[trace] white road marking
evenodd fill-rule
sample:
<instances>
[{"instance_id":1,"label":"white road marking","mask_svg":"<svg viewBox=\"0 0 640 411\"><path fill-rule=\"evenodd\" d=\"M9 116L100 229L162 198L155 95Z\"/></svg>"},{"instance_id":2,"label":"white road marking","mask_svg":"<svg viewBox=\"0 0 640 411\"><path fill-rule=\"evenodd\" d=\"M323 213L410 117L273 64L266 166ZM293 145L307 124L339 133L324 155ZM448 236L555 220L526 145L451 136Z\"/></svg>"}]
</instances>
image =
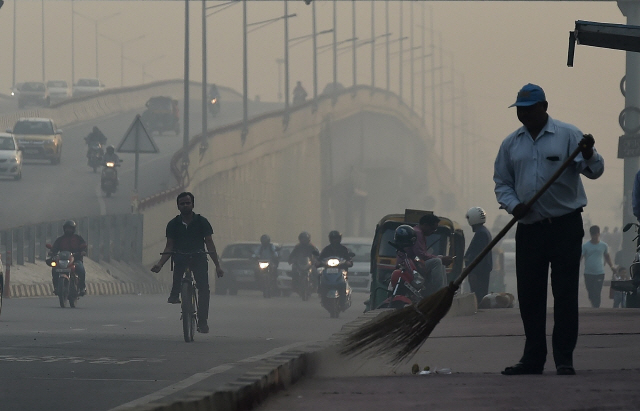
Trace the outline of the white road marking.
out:
<instances>
[{"instance_id":1,"label":"white road marking","mask_svg":"<svg viewBox=\"0 0 640 411\"><path fill-rule=\"evenodd\" d=\"M258 361L283 352L301 345L306 344L306 342L299 342L273 349L263 354L246 358L233 363L222 364L200 373L197 373L185 379L153 393L121 405L108 411L120 411L129 410L138 406L159 400L172 394L195 384L213 375L227 371L233 368L240 363L249 363Z\"/></svg>"},{"instance_id":2,"label":"white road marking","mask_svg":"<svg viewBox=\"0 0 640 411\"><path fill-rule=\"evenodd\" d=\"M115 327L119 325L117 324L104 324L101 326L106 327Z\"/></svg>"},{"instance_id":3,"label":"white road marking","mask_svg":"<svg viewBox=\"0 0 640 411\"><path fill-rule=\"evenodd\" d=\"M165 380L143 379L119 379L115 378L111 379L107 378L73 378L67 377L63 378L57 377L53 378L39 377L33 377L30 379L39 380L62 380L85 381L98 381L102 382L107 381L112 381L135 382L154 382L163 381Z\"/></svg>"}]
</instances>

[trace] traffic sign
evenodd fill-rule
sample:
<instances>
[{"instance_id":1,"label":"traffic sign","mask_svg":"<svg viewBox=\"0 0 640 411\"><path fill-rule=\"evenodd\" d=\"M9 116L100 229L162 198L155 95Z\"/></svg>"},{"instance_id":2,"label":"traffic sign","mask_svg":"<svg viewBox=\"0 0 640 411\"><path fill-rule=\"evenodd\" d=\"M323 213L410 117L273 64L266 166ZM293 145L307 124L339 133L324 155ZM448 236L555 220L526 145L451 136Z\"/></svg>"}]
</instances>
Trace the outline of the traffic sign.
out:
<instances>
[{"instance_id":1,"label":"traffic sign","mask_svg":"<svg viewBox=\"0 0 640 411\"><path fill-rule=\"evenodd\" d=\"M158 153L159 150L155 143L146 130L141 120L141 116L138 114L132 123L119 144L116 151L120 153Z\"/></svg>"}]
</instances>

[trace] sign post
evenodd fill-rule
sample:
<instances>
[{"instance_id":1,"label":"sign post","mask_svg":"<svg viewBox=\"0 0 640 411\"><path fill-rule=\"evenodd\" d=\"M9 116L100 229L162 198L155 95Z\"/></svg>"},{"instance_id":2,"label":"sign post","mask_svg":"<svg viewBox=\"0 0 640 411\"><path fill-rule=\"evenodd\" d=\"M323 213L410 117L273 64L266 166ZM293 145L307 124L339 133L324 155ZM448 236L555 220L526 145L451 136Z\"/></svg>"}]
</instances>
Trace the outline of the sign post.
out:
<instances>
[{"instance_id":1,"label":"sign post","mask_svg":"<svg viewBox=\"0 0 640 411\"><path fill-rule=\"evenodd\" d=\"M139 153L158 153L159 150L155 143L145 128L141 120L141 117L138 113L116 149L118 153L135 153L135 171L134 190L137 199L139 168Z\"/></svg>"}]
</instances>

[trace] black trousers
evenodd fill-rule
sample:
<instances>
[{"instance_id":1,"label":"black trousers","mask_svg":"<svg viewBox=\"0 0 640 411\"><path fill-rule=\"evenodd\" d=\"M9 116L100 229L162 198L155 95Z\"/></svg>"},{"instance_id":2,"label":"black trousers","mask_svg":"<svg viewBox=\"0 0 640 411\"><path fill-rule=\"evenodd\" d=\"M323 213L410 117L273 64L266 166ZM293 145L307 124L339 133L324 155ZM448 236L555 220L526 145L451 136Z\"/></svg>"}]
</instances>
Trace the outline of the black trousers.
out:
<instances>
[{"instance_id":1,"label":"black trousers","mask_svg":"<svg viewBox=\"0 0 640 411\"><path fill-rule=\"evenodd\" d=\"M516 267L518 298L526 339L524 352L520 362L530 367L543 368L547 356L546 333L546 316L548 273L551 266L551 283L554 300L554 323L552 341L554 361L556 366L573 366L573 352L577 341L578 331L578 300L581 245L584 234L581 212L577 210L566 215L532 224L518 224L516 235Z\"/></svg>"},{"instance_id":2,"label":"black trousers","mask_svg":"<svg viewBox=\"0 0 640 411\"><path fill-rule=\"evenodd\" d=\"M587 289L589 299L593 308L599 308L601 303L601 295L605 274L596 275L586 274L585 272L584 276L586 289Z\"/></svg>"},{"instance_id":3,"label":"black trousers","mask_svg":"<svg viewBox=\"0 0 640 411\"><path fill-rule=\"evenodd\" d=\"M198 320L207 320L210 300L210 291L208 273L208 263L206 257L202 258L195 258L191 260L190 268L193 274L198 292ZM186 259L182 258L176 257L174 261L173 280L171 295L179 295L180 293L183 274L188 264Z\"/></svg>"}]
</instances>

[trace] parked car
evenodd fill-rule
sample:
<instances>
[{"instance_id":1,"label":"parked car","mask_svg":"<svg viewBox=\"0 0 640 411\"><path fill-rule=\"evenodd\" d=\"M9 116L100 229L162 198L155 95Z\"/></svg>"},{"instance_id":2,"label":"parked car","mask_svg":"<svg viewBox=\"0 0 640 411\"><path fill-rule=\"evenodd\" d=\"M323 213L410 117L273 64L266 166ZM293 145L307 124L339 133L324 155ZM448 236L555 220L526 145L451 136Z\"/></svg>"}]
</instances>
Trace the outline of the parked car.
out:
<instances>
[{"instance_id":1,"label":"parked car","mask_svg":"<svg viewBox=\"0 0 640 411\"><path fill-rule=\"evenodd\" d=\"M16 141L15 137L9 133L0 133L0 176L5 176L14 178L16 180L20 180L22 176L22 152Z\"/></svg>"},{"instance_id":2,"label":"parked car","mask_svg":"<svg viewBox=\"0 0 640 411\"><path fill-rule=\"evenodd\" d=\"M73 89L72 93L74 97L99 93L104 91L105 85L101 83L99 79L93 78L81 78L73 85Z\"/></svg>"},{"instance_id":3,"label":"parked car","mask_svg":"<svg viewBox=\"0 0 640 411\"><path fill-rule=\"evenodd\" d=\"M292 266L288 262L289 257L294 248L296 244L283 244L281 247L279 255L280 255L280 263L278 269L277 285L284 297L285 296L289 296L292 292Z\"/></svg>"},{"instance_id":4,"label":"parked car","mask_svg":"<svg viewBox=\"0 0 640 411\"><path fill-rule=\"evenodd\" d=\"M34 159L49 160L52 164L56 164L60 163L62 150L62 130L58 129L52 119L46 118L20 118L15 124L13 130L9 129L6 131L14 135L22 152L24 159Z\"/></svg>"},{"instance_id":5,"label":"parked car","mask_svg":"<svg viewBox=\"0 0 640 411\"><path fill-rule=\"evenodd\" d=\"M52 80L45 83L48 89L49 95L51 101L60 101L71 97L71 91L66 81L62 80Z\"/></svg>"},{"instance_id":6,"label":"parked car","mask_svg":"<svg viewBox=\"0 0 640 411\"><path fill-rule=\"evenodd\" d=\"M239 289L262 289L262 284L257 281L256 274L256 262L252 257L257 248L260 246L260 242L251 241L231 243L225 247L220 257L220 262L225 274L222 278L216 278L215 287L215 294L224 295L228 291L230 295L236 295Z\"/></svg>"},{"instance_id":7,"label":"parked car","mask_svg":"<svg viewBox=\"0 0 640 411\"><path fill-rule=\"evenodd\" d=\"M44 106L48 106L50 102L48 91L44 83L40 82L26 82L21 85L19 94L18 95L18 107L23 108L28 105Z\"/></svg>"}]
</instances>

